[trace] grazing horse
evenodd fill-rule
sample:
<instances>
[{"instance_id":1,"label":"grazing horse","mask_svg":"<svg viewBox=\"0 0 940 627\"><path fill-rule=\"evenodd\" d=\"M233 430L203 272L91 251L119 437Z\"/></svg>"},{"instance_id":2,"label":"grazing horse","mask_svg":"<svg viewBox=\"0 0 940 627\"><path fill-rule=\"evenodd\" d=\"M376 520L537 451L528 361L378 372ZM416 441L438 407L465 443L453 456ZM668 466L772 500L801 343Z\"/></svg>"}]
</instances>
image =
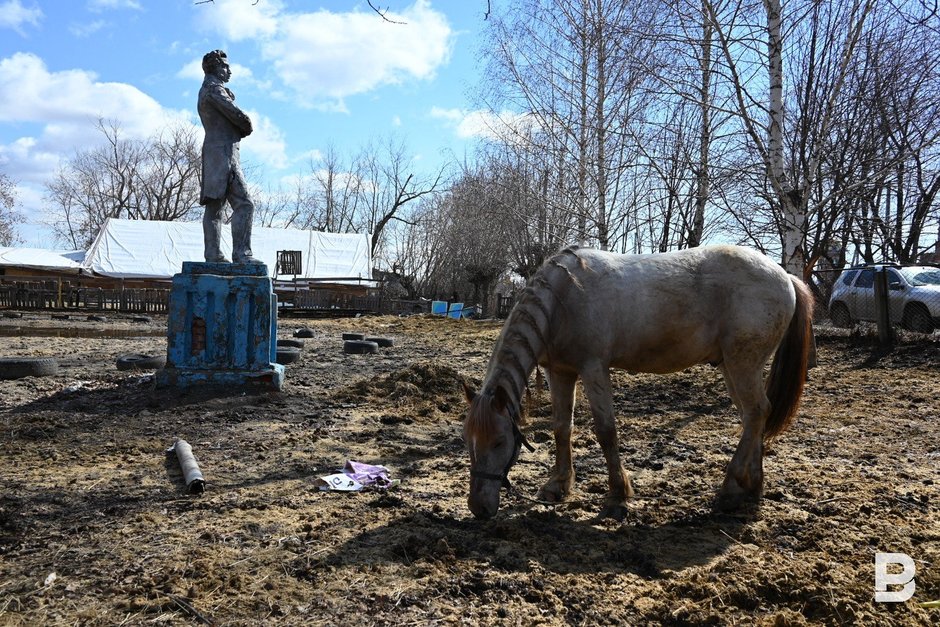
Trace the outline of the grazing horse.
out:
<instances>
[{"instance_id":1,"label":"grazing horse","mask_svg":"<svg viewBox=\"0 0 940 627\"><path fill-rule=\"evenodd\" d=\"M811 339L812 297L806 285L761 254L743 247L713 246L652 255L621 255L589 249L568 248L553 256L537 271L508 317L494 349L480 393L464 387L470 407L463 427L472 465L468 506L477 518L491 518L498 509L501 486L508 485L508 474L523 445L531 449L520 429L521 402L529 376L538 363L546 370L551 394L556 460L549 479L540 489L539 499L558 503L570 494L574 481L571 439L576 380L580 375L592 412L595 433L606 460L610 483L602 515L622 519L633 490L620 459L611 390L610 367L632 372L671 373L705 362L719 367L743 422L743 431L715 504L726 511L759 499L763 485L763 444L786 430L797 410L804 385ZM765 387L762 368L776 352Z\"/></svg>"}]
</instances>

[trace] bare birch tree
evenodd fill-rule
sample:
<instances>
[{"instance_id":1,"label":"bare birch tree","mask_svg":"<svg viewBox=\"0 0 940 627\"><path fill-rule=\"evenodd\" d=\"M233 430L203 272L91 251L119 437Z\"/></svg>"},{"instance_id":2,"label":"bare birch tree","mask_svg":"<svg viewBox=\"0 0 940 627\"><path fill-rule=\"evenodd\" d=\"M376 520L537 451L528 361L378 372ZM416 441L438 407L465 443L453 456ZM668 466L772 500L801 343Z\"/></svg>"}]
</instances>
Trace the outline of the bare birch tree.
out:
<instances>
[{"instance_id":1,"label":"bare birch tree","mask_svg":"<svg viewBox=\"0 0 940 627\"><path fill-rule=\"evenodd\" d=\"M23 219L21 214L16 211L16 186L13 180L4 173L0 172L0 246L12 246L20 241L16 228L17 224L21 223Z\"/></svg>"},{"instance_id":2,"label":"bare birch tree","mask_svg":"<svg viewBox=\"0 0 940 627\"><path fill-rule=\"evenodd\" d=\"M783 15L780 0L762 0L760 7L746 0L725 4L710 0L702 0L715 29L716 38L735 97L737 114L752 145L764 165L769 186L772 191L784 266L792 273L802 277L806 269L805 235L807 227L807 203L827 146L823 142L807 143L798 168L786 160L784 138L788 132L784 104L785 74L785 52L797 50L797 46L785 40L785 35L796 33L795 27L805 20L812 26L807 41L798 42L804 45L810 44L808 57L810 76L799 77L811 82L818 97L813 125L819 137L828 137L840 106L843 88L858 44L875 4L874 0L841 0L830 3L791 3L787 17ZM755 66L764 68L766 79L761 81L751 70ZM753 41L763 41L766 48L762 54L752 45ZM766 89L763 96L759 91L762 86ZM783 27L788 17L791 23ZM824 23L828 28L817 28Z\"/></svg>"},{"instance_id":3,"label":"bare birch tree","mask_svg":"<svg viewBox=\"0 0 940 627\"><path fill-rule=\"evenodd\" d=\"M150 220L179 220L198 214L199 178L201 159L193 130L187 127L170 128L148 140L132 140L124 138L119 124L99 119L98 128L106 141L98 147L78 152L62 166L54 177L45 184L46 196L58 214L58 218L51 226L58 239L75 248L86 248L93 240L102 224L108 217Z\"/></svg>"},{"instance_id":4,"label":"bare birch tree","mask_svg":"<svg viewBox=\"0 0 940 627\"><path fill-rule=\"evenodd\" d=\"M390 137L382 141L370 143L361 151L362 175L364 179L362 190L364 196L361 229L372 234L372 256L383 256L382 248L389 224L396 222L406 224L410 221L404 214L404 208L415 201L438 192L444 183L446 165L429 173L423 173L415 167L413 157L404 142Z\"/></svg>"},{"instance_id":5,"label":"bare birch tree","mask_svg":"<svg viewBox=\"0 0 940 627\"><path fill-rule=\"evenodd\" d=\"M558 174L554 186L566 195L563 202L576 218L579 241L590 241L609 249L616 236L610 229L625 201L622 180L631 157L625 153L629 135L624 128L633 122L645 104L637 87L648 78L645 65L636 59L648 55L652 43L638 35L649 21L649 5L608 0L517 0L490 20L491 43L486 49L489 89L484 95L483 104L497 114L507 109L528 116L538 133L527 135L510 125L503 138L508 144L537 140L540 151L526 150L520 153L532 158L534 169Z\"/></svg>"}]
</instances>

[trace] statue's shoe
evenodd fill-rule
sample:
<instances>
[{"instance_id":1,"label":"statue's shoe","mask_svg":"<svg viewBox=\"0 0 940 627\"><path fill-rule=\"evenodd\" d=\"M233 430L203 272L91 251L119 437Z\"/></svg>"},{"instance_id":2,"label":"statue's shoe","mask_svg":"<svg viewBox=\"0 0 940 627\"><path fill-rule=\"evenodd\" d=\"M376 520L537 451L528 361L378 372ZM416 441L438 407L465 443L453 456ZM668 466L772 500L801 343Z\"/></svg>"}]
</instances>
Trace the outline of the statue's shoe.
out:
<instances>
[{"instance_id":1,"label":"statue's shoe","mask_svg":"<svg viewBox=\"0 0 940 627\"><path fill-rule=\"evenodd\" d=\"M230 260L223 255L212 258L206 258L206 263L231 263Z\"/></svg>"},{"instance_id":2,"label":"statue's shoe","mask_svg":"<svg viewBox=\"0 0 940 627\"><path fill-rule=\"evenodd\" d=\"M253 257L244 257L242 258L235 258L235 263L238 264L258 265L262 265L265 263L260 260Z\"/></svg>"}]
</instances>

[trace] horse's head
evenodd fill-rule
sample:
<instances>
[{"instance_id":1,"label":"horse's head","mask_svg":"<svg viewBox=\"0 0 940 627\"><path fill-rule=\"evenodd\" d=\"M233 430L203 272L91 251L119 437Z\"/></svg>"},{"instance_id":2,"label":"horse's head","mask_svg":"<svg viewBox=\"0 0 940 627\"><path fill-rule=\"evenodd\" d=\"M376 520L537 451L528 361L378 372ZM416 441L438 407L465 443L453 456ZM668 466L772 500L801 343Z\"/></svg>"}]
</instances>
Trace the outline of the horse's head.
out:
<instances>
[{"instance_id":1,"label":"horse's head","mask_svg":"<svg viewBox=\"0 0 940 627\"><path fill-rule=\"evenodd\" d=\"M468 505L473 514L480 519L490 519L498 510L501 486L509 487L508 472L517 459L522 445L533 450L518 426L518 418L513 415L508 398L504 390L497 386L493 392L477 393L464 384L465 395L470 406L464 426L464 435L469 450L471 466L471 475Z\"/></svg>"}]
</instances>

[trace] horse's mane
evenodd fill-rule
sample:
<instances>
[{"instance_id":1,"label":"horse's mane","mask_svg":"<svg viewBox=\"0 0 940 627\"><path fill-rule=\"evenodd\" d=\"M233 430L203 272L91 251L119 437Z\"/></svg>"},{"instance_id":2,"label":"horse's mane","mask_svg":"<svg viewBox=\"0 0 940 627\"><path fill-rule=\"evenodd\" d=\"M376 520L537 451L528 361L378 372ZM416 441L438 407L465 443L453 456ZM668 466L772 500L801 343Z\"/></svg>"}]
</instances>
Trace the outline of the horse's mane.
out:
<instances>
[{"instance_id":1,"label":"horse's mane","mask_svg":"<svg viewBox=\"0 0 940 627\"><path fill-rule=\"evenodd\" d=\"M520 423L524 416L522 400L527 390L528 377L544 353L551 359L549 331L559 309L565 306L564 296L571 287L582 289L576 273L587 268L584 259L577 254L577 247L569 247L550 257L530 280L507 319L492 354L480 394L473 400L465 425L465 432L483 436L493 433L496 412L492 408L492 399L502 393L509 416Z\"/></svg>"},{"instance_id":2,"label":"horse's mane","mask_svg":"<svg viewBox=\"0 0 940 627\"><path fill-rule=\"evenodd\" d=\"M488 440L494 436L496 423L495 418L497 414L493 408L492 403L493 397L489 394L479 393L471 402L464 425L464 433L468 440L470 435L484 440Z\"/></svg>"}]
</instances>

